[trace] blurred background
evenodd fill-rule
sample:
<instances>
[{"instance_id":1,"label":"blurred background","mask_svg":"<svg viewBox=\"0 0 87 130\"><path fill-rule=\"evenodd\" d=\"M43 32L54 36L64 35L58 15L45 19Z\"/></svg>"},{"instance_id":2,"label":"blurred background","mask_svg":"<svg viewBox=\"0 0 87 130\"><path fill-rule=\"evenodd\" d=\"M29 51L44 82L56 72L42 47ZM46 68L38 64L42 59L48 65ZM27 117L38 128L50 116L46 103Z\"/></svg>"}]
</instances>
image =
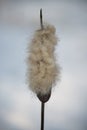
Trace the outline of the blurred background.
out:
<instances>
[{"instance_id":1,"label":"blurred background","mask_svg":"<svg viewBox=\"0 0 87 130\"><path fill-rule=\"evenodd\" d=\"M30 91L26 82L26 64L25 59L26 61L27 53L26 48L32 38L34 31L39 28L40 24L39 19L39 11L41 7L43 10L43 19L44 21L54 25L56 28L56 33L60 40L59 44L56 48L56 56L59 63L61 67L61 80L56 86L52 93L52 95L48 103L46 103L45 120L45 130L87 130L87 0L28 0L0 0L0 130L40 130L40 103L36 96Z\"/></svg>"}]
</instances>

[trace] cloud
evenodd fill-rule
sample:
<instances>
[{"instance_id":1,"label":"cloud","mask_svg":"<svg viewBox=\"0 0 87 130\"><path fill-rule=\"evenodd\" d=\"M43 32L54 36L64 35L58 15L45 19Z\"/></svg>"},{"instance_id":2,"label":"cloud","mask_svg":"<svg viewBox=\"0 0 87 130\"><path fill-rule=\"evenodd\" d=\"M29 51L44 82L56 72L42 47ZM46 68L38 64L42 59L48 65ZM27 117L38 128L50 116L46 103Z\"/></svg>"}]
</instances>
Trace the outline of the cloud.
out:
<instances>
[{"instance_id":1,"label":"cloud","mask_svg":"<svg viewBox=\"0 0 87 130\"><path fill-rule=\"evenodd\" d=\"M25 89L23 89L24 87L18 85L19 88L17 88L16 89L15 84L8 84L8 85L4 83L3 85L2 83L2 88L0 88L1 101L0 101L0 114L2 119L6 121L4 122L7 122L7 124L15 126L21 129L26 129L24 130L30 129L34 129L33 120L29 117L31 117L32 114L32 105L31 107L32 99L31 100L28 92L26 91L28 91L25 86ZM2 101L3 103L3 99L4 97L4 102L5 106L2 104L1 103ZM29 114L30 116L28 116L28 112L29 113L31 113L31 114ZM7 105L9 106L7 110ZM2 92L2 96L1 94Z\"/></svg>"}]
</instances>

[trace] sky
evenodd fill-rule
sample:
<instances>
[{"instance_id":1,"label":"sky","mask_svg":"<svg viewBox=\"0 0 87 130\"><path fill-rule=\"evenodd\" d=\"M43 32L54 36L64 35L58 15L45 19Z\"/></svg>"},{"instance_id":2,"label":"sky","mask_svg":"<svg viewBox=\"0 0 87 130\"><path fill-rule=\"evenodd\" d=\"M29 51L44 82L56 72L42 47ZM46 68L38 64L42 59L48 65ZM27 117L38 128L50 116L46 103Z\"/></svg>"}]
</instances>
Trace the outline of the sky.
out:
<instances>
[{"instance_id":1,"label":"sky","mask_svg":"<svg viewBox=\"0 0 87 130\"><path fill-rule=\"evenodd\" d=\"M57 60L61 67L61 75L60 80L54 88L50 100L46 103L45 110L45 129L48 130L87 130L87 0L43 0L45 1L37 0L26 0L24 1L4 0L0 2L0 62L0 121L0 130L36 130L40 129L40 107L41 103L37 98L35 94L30 91L26 82L26 68L27 68L26 64L27 50L26 51L27 46L30 42L33 36L34 31L40 27L39 16L39 11L41 7L43 10L43 21L52 24L56 27L56 34L60 40L56 48L55 52Z\"/></svg>"}]
</instances>

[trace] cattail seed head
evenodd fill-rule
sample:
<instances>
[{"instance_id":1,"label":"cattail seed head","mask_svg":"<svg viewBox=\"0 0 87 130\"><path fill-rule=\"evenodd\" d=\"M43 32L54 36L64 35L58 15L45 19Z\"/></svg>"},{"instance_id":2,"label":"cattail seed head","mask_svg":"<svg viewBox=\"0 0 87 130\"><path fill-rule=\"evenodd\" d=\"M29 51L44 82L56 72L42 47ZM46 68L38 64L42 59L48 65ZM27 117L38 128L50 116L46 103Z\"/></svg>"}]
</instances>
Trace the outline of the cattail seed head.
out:
<instances>
[{"instance_id":1,"label":"cattail seed head","mask_svg":"<svg viewBox=\"0 0 87 130\"><path fill-rule=\"evenodd\" d=\"M36 31L32 40L29 46L28 47L28 53L27 64L28 68L27 75L27 81L29 85L29 88L38 95L39 94L44 95L48 94L51 90L51 89L54 85L57 79L59 79L59 72L60 70L58 64L56 64L56 62L54 54L55 46L57 43L57 37L55 35L55 30L54 26L49 25L45 25L44 28Z\"/></svg>"}]
</instances>

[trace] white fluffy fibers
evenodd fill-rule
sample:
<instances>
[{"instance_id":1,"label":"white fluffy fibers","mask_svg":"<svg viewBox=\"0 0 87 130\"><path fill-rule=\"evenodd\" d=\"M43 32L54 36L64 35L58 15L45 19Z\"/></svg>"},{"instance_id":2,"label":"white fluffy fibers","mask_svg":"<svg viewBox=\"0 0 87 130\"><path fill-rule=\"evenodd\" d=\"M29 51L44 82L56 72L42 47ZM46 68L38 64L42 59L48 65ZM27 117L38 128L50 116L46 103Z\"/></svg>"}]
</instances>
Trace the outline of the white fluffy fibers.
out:
<instances>
[{"instance_id":1,"label":"white fluffy fibers","mask_svg":"<svg viewBox=\"0 0 87 130\"><path fill-rule=\"evenodd\" d=\"M43 27L45 28L43 29L37 30L34 35L34 37L31 42L31 43L28 47L28 54L27 63L28 67L27 76L27 81L29 85L29 88L34 92L37 94L40 93L43 95L48 93L54 85L55 82L58 77L59 80L59 67L56 63L55 57L54 54L55 45L57 44L57 39L55 35L55 30L54 26L48 25Z\"/></svg>"}]
</instances>

